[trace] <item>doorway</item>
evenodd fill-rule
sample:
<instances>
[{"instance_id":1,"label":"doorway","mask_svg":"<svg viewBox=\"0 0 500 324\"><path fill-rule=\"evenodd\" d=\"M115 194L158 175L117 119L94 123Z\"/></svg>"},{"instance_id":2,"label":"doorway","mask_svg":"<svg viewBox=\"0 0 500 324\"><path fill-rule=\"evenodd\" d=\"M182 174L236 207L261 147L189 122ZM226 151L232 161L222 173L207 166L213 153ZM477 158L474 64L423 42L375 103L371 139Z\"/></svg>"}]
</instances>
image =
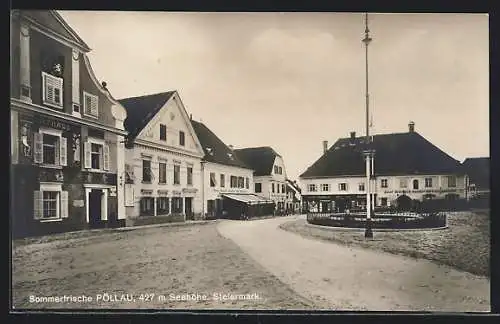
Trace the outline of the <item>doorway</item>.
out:
<instances>
[{"instance_id":1,"label":"doorway","mask_svg":"<svg viewBox=\"0 0 500 324\"><path fill-rule=\"evenodd\" d=\"M186 197L185 200L185 209L186 219L189 220L194 220L194 215L192 209L192 199L194 199L190 197Z\"/></svg>"},{"instance_id":2,"label":"doorway","mask_svg":"<svg viewBox=\"0 0 500 324\"><path fill-rule=\"evenodd\" d=\"M103 191L100 189L92 189L89 193L89 201L88 199L89 207L89 228L97 228L102 227L103 222L102 221L102 201Z\"/></svg>"}]
</instances>

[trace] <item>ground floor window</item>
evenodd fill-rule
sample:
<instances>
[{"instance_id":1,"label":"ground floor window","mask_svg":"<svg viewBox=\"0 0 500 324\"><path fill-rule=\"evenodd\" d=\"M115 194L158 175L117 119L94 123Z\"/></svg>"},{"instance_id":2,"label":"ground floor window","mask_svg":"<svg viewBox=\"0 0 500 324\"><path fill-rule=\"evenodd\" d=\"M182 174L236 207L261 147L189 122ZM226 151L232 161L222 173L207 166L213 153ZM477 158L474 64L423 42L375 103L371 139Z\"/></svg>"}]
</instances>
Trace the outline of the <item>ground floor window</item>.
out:
<instances>
[{"instance_id":1,"label":"ground floor window","mask_svg":"<svg viewBox=\"0 0 500 324\"><path fill-rule=\"evenodd\" d=\"M183 207L182 198L180 197L176 197L172 198L172 213L182 213L183 211Z\"/></svg>"},{"instance_id":2,"label":"ground floor window","mask_svg":"<svg viewBox=\"0 0 500 324\"><path fill-rule=\"evenodd\" d=\"M59 184L51 184L45 185L41 184L40 187L41 190L34 192L34 219L42 220L47 219L59 219L68 217L68 192L62 190L62 186Z\"/></svg>"},{"instance_id":3,"label":"ground floor window","mask_svg":"<svg viewBox=\"0 0 500 324\"><path fill-rule=\"evenodd\" d=\"M142 197L140 201L140 214L143 216L153 216L154 214L154 198L152 197Z\"/></svg>"},{"instance_id":4,"label":"ground floor window","mask_svg":"<svg viewBox=\"0 0 500 324\"><path fill-rule=\"evenodd\" d=\"M158 197L157 200L157 214L168 214L169 212L169 198L167 197Z\"/></svg>"},{"instance_id":5,"label":"ground floor window","mask_svg":"<svg viewBox=\"0 0 500 324\"><path fill-rule=\"evenodd\" d=\"M381 198L381 206L387 206L388 202L388 199L386 198Z\"/></svg>"}]
</instances>

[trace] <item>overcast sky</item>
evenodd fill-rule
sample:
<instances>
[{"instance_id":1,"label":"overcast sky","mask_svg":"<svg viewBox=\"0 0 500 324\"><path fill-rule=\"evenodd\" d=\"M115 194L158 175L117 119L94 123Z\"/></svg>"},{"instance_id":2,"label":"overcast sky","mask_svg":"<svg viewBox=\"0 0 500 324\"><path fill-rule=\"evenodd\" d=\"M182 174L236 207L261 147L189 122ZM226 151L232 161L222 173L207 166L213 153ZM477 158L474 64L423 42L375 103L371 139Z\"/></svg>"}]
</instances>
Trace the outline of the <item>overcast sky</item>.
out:
<instances>
[{"instance_id":1,"label":"overcast sky","mask_svg":"<svg viewBox=\"0 0 500 324\"><path fill-rule=\"evenodd\" d=\"M364 15L358 13L200 13L60 11L62 16L92 49L89 56L97 78L108 83L109 90L117 99L178 89L188 112L211 128L225 143L237 147L270 146L283 156L289 178L295 179L322 154L322 140L328 140L330 145L340 137L348 137L351 130L364 135L365 115L365 65L362 39L364 31ZM489 156L489 61L488 16L483 14L371 14L368 19L373 40L369 48L371 103L375 133L406 132L408 121L413 120L417 132L461 162L466 157Z\"/></svg>"}]
</instances>

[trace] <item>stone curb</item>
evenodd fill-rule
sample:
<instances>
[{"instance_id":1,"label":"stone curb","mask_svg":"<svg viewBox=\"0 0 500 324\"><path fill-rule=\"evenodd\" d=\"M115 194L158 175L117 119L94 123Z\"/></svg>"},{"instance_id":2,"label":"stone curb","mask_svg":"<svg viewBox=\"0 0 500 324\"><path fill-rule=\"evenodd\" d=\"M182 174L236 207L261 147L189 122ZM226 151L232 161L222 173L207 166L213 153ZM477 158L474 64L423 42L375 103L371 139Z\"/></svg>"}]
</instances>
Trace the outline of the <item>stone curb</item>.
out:
<instances>
[{"instance_id":1,"label":"stone curb","mask_svg":"<svg viewBox=\"0 0 500 324\"><path fill-rule=\"evenodd\" d=\"M378 229L372 228L373 233L374 232L411 232L420 231L418 232L425 231L433 231L444 230L449 228L448 226L444 226L444 227L433 228L403 229ZM336 227L328 226L312 224L306 222L305 225L308 227L324 229L324 230L335 231L344 231L361 232L366 230L363 228L358 228Z\"/></svg>"}]
</instances>

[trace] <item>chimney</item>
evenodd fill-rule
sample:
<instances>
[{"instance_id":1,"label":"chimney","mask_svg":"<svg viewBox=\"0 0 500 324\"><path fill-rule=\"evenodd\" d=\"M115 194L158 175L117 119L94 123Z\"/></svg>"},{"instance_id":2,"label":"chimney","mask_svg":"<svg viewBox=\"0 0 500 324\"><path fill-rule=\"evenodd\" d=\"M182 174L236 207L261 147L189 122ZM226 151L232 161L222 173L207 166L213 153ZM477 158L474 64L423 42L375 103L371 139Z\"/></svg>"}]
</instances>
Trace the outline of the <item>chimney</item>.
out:
<instances>
[{"instance_id":1,"label":"chimney","mask_svg":"<svg viewBox=\"0 0 500 324\"><path fill-rule=\"evenodd\" d=\"M328 141L324 140L326 141L323 141L323 152L326 153L328 149Z\"/></svg>"},{"instance_id":2,"label":"chimney","mask_svg":"<svg viewBox=\"0 0 500 324\"><path fill-rule=\"evenodd\" d=\"M102 86L106 91L107 89L107 83L104 81L102 81Z\"/></svg>"},{"instance_id":3,"label":"chimney","mask_svg":"<svg viewBox=\"0 0 500 324\"><path fill-rule=\"evenodd\" d=\"M192 120L192 114L190 114L190 120Z\"/></svg>"},{"instance_id":4,"label":"chimney","mask_svg":"<svg viewBox=\"0 0 500 324\"><path fill-rule=\"evenodd\" d=\"M356 136L356 132L355 131L351 131L350 134L350 138L351 140L355 140Z\"/></svg>"},{"instance_id":5,"label":"chimney","mask_svg":"<svg viewBox=\"0 0 500 324\"><path fill-rule=\"evenodd\" d=\"M412 121L410 121L408 125L409 129L409 132L414 132L415 130L415 123Z\"/></svg>"}]
</instances>

